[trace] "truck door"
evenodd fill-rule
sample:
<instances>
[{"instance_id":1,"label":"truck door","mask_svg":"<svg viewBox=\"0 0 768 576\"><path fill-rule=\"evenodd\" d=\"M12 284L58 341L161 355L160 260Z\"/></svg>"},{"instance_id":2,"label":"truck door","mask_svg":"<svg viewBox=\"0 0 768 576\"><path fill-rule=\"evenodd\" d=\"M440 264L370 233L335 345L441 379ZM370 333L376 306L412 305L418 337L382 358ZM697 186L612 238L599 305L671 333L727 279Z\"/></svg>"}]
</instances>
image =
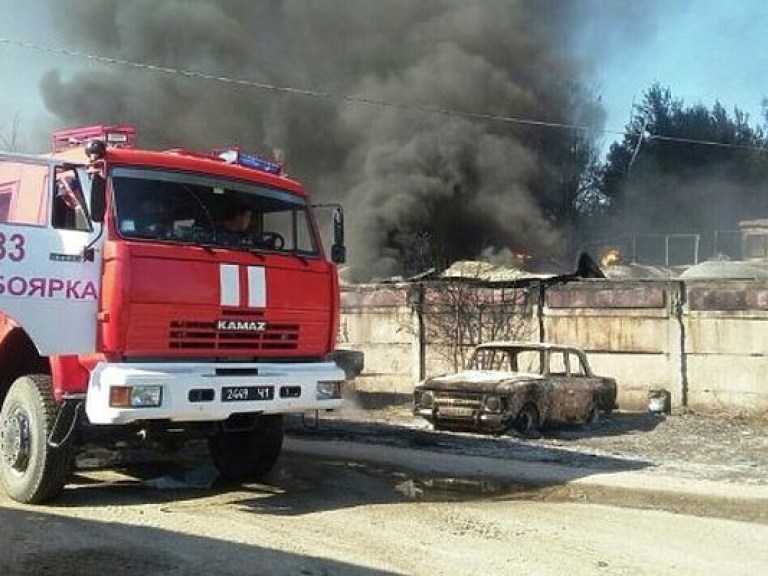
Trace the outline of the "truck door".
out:
<instances>
[{"instance_id":1,"label":"truck door","mask_svg":"<svg viewBox=\"0 0 768 576\"><path fill-rule=\"evenodd\" d=\"M101 253L100 224L93 225L88 216L89 180L82 169L31 156L0 154L0 312L12 319L26 331L42 355L85 353L95 351L96 318L101 270ZM84 258L85 247L93 247L93 258Z\"/></svg>"}]
</instances>

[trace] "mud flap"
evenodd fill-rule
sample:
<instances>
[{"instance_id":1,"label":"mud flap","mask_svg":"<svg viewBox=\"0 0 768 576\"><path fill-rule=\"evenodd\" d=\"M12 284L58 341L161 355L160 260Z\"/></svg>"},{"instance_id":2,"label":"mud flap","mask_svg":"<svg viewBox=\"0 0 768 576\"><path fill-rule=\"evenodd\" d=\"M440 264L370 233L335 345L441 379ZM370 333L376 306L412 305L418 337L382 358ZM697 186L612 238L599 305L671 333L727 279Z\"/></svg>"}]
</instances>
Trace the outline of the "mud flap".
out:
<instances>
[{"instance_id":1,"label":"mud flap","mask_svg":"<svg viewBox=\"0 0 768 576\"><path fill-rule=\"evenodd\" d=\"M84 401L79 398L65 398L60 406L55 420L47 440L48 445L54 448L58 448L69 441L79 422L83 407Z\"/></svg>"}]
</instances>

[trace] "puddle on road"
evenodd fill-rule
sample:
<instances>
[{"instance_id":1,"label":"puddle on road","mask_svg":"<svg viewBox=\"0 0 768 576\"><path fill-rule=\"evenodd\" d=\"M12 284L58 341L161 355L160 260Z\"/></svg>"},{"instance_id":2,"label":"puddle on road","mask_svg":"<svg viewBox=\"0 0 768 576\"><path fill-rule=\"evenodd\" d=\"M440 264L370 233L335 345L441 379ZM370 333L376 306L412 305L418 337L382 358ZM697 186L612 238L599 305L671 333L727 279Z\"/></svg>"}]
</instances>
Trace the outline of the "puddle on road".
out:
<instances>
[{"instance_id":1,"label":"puddle on road","mask_svg":"<svg viewBox=\"0 0 768 576\"><path fill-rule=\"evenodd\" d=\"M716 497L698 496L617 487L556 485L546 486L534 486L508 482L489 481L484 479L445 477L403 477L394 486L395 492L408 499L435 502L462 502L487 500L524 501L593 504L639 509L648 509L704 517L714 517L768 524L768 508L761 502L732 500L724 500Z\"/></svg>"},{"instance_id":2,"label":"puddle on road","mask_svg":"<svg viewBox=\"0 0 768 576\"><path fill-rule=\"evenodd\" d=\"M557 498L558 489L553 487L539 487L512 482L505 482L482 479L451 477L410 477L397 482L393 488L396 492L410 499L436 501L460 501L490 499L521 500L540 500Z\"/></svg>"},{"instance_id":3,"label":"puddle on road","mask_svg":"<svg viewBox=\"0 0 768 576\"><path fill-rule=\"evenodd\" d=\"M287 505L306 506L316 499L327 501L354 497L362 501L392 501L413 500L442 501L467 501L487 499L522 500L551 500L563 498L562 487L538 487L515 482L477 477L441 476L419 474L384 465L283 454L273 472L262 485L223 486L217 472L206 457L182 458L177 461L164 458L134 460L124 459L116 461L113 454L105 454L93 465L80 466L73 483L80 488L95 488L166 493L172 498L173 492L232 492L247 491L252 499L257 493L266 500L254 506L270 512L275 507L282 509ZM275 491L283 495L275 502L269 502Z\"/></svg>"},{"instance_id":4,"label":"puddle on road","mask_svg":"<svg viewBox=\"0 0 768 576\"><path fill-rule=\"evenodd\" d=\"M273 472L263 483L238 486L220 484L215 470L207 459L191 458L174 461L163 460L122 463L115 468L79 469L68 492L71 502L84 503L105 498L111 502L156 499L182 502L189 494L209 496L201 506L242 505L254 512L273 514L301 514L329 508L414 501L435 502L508 501L571 502L660 510L699 516L714 516L768 524L768 508L762 503L689 498L677 494L583 485L562 485L538 486L481 477L440 476L418 473L391 466L286 453L282 456Z\"/></svg>"}]
</instances>

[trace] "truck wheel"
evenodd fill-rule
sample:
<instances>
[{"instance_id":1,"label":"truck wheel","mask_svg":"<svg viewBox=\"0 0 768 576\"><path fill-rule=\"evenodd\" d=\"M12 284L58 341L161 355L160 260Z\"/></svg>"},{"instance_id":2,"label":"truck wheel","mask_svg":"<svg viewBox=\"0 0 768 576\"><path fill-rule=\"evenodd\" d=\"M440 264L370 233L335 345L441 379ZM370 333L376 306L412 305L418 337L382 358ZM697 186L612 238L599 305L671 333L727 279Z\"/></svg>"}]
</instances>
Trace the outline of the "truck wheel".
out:
<instances>
[{"instance_id":1,"label":"truck wheel","mask_svg":"<svg viewBox=\"0 0 768 576\"><path fill-rule=\"evenodd\" d=\"M48 444L48 437L56 417L57 407L53 399L51 378L46 375L30 375L18 378L11 386L0 410L0 481L11 498L21 503L40 503L53 498L60 493L71 475L74 463L74 444L71 439L55 448Z\"/></svg>"},{"instance_id":2,"label":"truck wheel","mask_svg":"<svg viewBox=\"0 0 768 576\"><path fill-rule=\"evenodd\" d=\"M531 403L527 403L522 407L517 416L514 423L514 427L517 432L525 438L534 439L541 437L541 425L539 412L536 406Z\"/></svg>"},{"instance_id":3,"label":"truck wheel","mask_svg":"<svg viewBox=\"0 0 768 576\"><path fill-rule=\"evenodd\" d=\"M211 457L222 478L232 481L244 481L261 479L273 468L281 452L284 433L282 415L260 416L259 422L254 429L247 431L222 431L209 439L208 444Z\"/></svg>"}]
</instances>

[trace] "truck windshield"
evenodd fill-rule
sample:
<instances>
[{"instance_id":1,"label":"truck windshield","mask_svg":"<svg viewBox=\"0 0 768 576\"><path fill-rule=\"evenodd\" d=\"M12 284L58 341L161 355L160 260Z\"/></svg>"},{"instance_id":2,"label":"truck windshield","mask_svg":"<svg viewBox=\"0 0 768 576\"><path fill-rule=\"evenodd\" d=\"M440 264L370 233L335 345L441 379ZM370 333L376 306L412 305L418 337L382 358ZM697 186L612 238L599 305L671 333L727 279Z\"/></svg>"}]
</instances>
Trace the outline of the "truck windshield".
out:
<instances>
[{"instance_id":1,"label":"truck windshield","mask_svg":"<svg viewBox=\"0 0 768 576\"><path fill-rule=\"evenodd\" d=\"M174 243L189 243L240 249L268 250L312 256L319 253L308 205L305 199L289 192L239 181L168 171L116 167L111 174L117 230L122 237Z\"/></svg>"}]
</instances>

